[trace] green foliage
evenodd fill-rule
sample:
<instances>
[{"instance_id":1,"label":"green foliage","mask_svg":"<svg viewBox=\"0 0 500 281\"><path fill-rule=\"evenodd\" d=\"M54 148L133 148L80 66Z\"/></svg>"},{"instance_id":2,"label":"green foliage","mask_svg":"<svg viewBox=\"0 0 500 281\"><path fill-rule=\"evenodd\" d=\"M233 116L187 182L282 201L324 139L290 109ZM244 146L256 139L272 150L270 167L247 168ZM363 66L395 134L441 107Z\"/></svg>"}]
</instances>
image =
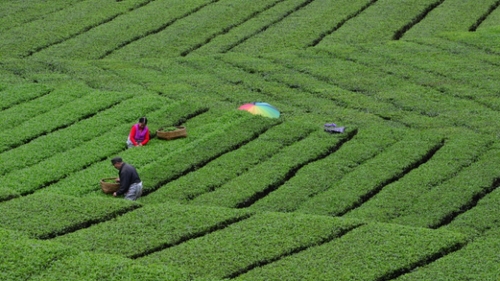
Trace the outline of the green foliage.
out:
<instances>
[{"instance_id":1,"label":"green foliage","mask_svg":"<svg viewBox=\"0 0 500 281\"><path fill-rule=\"evenodd\" d=\"M50 194L34 194L10 200L0 204L0 209L3 215L0 218L0 222L2 227L14 230L22 231L32 237L46 239L67 233L75 230L87 225L107 220L120 214L139 207L139 205L128 202L124 200L107 200L94 198L84 199L62 195Z\"/></svg>"},{"instance_id":2,"label":"green foliage","mask_svg":"<svg viewBox=\"0 0 500 281\"><path fill-rule=\"evenodd\" d=\"M498 255L498 250L500 246L500 240L496 237L478 239L467 245L460 251L455 252L448 255L414 271L405 274L398 278L393 279L399 281L426 280L434 280L438 281L445 280L494 280L498 278L498 265L500 262Z\"/></svg>"},{"instance_id":3,"label":"green foliage","mask_svg":"<svg viewBox=\"0 0 500 281\"><path fill-rule=\"evenodd\" d=\"M266 213L260 213L246 220L233 224L222 230L210 234L164 250L139 259L140 262L145 264L158 263L167 264L184 269L189 273L195 276L224 278L239 274L246 269L250 269L302 250L338 237L343 233L359 225L359 222L318 216L309 216L298 214Z\"/></svg>"},{"instance_id":4,"label":"green foliage","mask_svg":"<svg viewBox=\"0 0 500 281\"><path fill-rule=\"evenodd\" d=\"M125 281L143 280L150 281L175 280L189 280L189 277L183 271L169 266L153 265L143 266L138 264L132 260L118 256L104 254L84 252L62 258L53 263L50 267L43 271L31 276L30 280L34 280L47 281L52 280L56 281L63 280L90 280L94 281L103 280L108 280L112 281L116 280Z\"/></svg>"},{"instance_id":5,"label":"green foliage","mask_svg":"<svg viewBox=\"0 0 500 281\"><path fill-rule=\"evenodd\" d=\"M210 205L230 207L247 207L257 200L271 192L287 181L293 176L295 172L309 163L325 157L332 153L345 142L347 142L355 133L355 129L349 132L336 138L324 132L315 132L306 138L297 142L281 151L259 165L250 169L245 173L236 178L226 182L226 183L212 192L201 195L190 202L190 203L202 205Z\"/></svg>"},{"instance_id":6,"label":"green foliage","mask_svg":"<svg viewBox=\"0 0 500 281\"><path fill-rule=\"evenodd\" d=\"M277 0L148 0L24 1L0 0L0 126L0 224L0 280L219 280L223 278L254 280L445 280L464 278L475 281L494 280L498 271L499 227L498 163L500 130L498 0L463 1ZM102 193L98 179L117 175L109 160L118 155L137 168L146 188L142 197L134 203ZM139 116L148 116L152 139L145 147L126 149L124 140ZM256 101L269 102L281 111L280 119L263 118L237 109L241 104ZM185 124L189 137L170 141L155 138L156 129ZM332 122L347 128L345 134L333 135L323 132L323 124ZM41 240L52 238L68 245Z\"/></svg>"},{"instance_id":7,"label":"green foliage","mask_svg":"<svg viewBox=\"0 0 500 281\"><path fill-rule=\"evenodd\" d=\"M351 231L339 238L315 247L311 247L294 255L285 257L276 262L251 270L234 280L370 280L391 279L395 271L406 271L434 256L444 255L465 244L465 236L449 232L384 224L367 224ZM403 250L399 245L406 245Z\"/></svg>"},{"instance_id":8,"label":"green foliage","mask_svg":"<svg viewBox=\"0 0 500 281\"><path fill-rule=\"evenodd\" d=\"M22 84L14 85L10 87L6 87L0 91L0 98L2 102L0 106L0 109L3 110L18 104L22 104L19 106L25 106L21 103L25 102L42 97L50 92L50 89L45 86L37 84L31 83L24 83ZM24 121L22 120L13 120L11 119L6 122L5 117L2 117L2 125L16 121Z\"/></svg>"},{"instance_id":9,"label":"green foliage","mask_svg":"<svg viewBox=\"0 0 500 281\"><path fill-rule=\"evenodd\" d=\"M48 241L43 241L31 239L15 231L0 228L0 248L1 252L0 259L0 279L5 280L10 280L14 281L26 280L30 277L43 271L53 263L53 262L68 256L77 254L77 251L61 244Z\"/></svg>"},{"instance_id":10,"label":"green foliage","mask_svg":"<svg viewBox=\"0 0 500 281\"><path fill-rule=\"evenodd\" d=\"M159 203L171 200L186 202L201 194L215 190L226 182L239 176L249 169L268 159L281 150L297 141L306 137L313 129L305 124L290 122L286 122L271 128L256 139L244 145L237 150L225 154L209 163L203 167L176 180L166 184L148 196L141 199L141 202L150 203Z\"/></svg>"},{"instance_id":11,"label":"green foliage","mask_svg":"<svg viewBox=\"0 0 500 281\"><path fill-rule=\"evenodd\" d=\"M149 204L139 209L108 221L83 230L58 237L53 240L72 247L81 251L92 251L131 257L138 257L176 245L193 238L215 231L252 215L252 211L206 207L186 206L175 204L161 205Z\"/></svg>"}]
</instances>

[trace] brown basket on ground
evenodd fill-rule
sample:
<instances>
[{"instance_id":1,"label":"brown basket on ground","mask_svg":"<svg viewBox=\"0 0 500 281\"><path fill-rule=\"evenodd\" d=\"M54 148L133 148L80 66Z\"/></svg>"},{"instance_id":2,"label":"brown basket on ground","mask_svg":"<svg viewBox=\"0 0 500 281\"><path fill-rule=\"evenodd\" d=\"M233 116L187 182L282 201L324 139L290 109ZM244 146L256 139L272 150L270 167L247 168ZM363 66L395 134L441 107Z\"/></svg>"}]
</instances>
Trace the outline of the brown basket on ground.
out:
<instances>
[{"instance_id":1,"label":"brown basket on ground","mask_svg":"<svg viewBox=\"0 0 500 281\"><path fill-rule=\"evenodd\" d=\"M119 189L120 185L118 182L109 182L109 180L116 180L116 177L111 177L109 178L104 178L100 180L100 184L103 191L103 192L108 194L116 192Z\"/></svg>"},{"instance_id":2,"label":"brown basket on ground","mask_svg":"<svg viewBox=\"0 0 500 281\"><path fill-rule=\"evenodd\" d=\"M186 127L182 126L176 126L177 129L172 131L161 131L164 129L160 128L156 133L158 138L169 140L182 137L187 137L187 134Z\"/></svg>"}]
</instances>

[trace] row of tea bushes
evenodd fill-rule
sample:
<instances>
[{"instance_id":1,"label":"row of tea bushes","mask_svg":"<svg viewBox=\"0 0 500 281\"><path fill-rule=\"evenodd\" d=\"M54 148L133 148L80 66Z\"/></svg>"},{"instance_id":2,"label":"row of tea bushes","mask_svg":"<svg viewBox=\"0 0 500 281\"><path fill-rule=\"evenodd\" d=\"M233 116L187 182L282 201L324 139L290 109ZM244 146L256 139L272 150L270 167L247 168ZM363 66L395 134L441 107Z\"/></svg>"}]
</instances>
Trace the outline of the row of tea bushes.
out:
<instances>
[{"instance_id":1,"label":"row of tea bushes","mask_svg":"<svg viewBox=\"0 0 500 281\"><path fill-rule=\"evenodd\" d=\"M0 152L17 147L41 136L69 126L84 119L86 119L98 113L108 109L121 102L125 99L131 98L134 94L122 92L114 92L94 91L82 97L69 102L57 108L40 115L34 117L26 121L11 129L9 137L0 145ZM52 104L45 104L50 108Z\"/></svg>"},{"instance_id":2,"label":"row of tea bushes","mask_svg":"<svg viewBox=\"0 0 500 281\"><path fill-rule=\"evenodd\" d=\"M92 139L70 149L56 154L52 157L48 158L29 167L13 171L5 175L0 181L3 185L13 189L22 194L27 194L48 186L64 178L73 173L81 170L95 163L108 158L126 149L125 141L130 130L131 124L122 124ZM173 114L178 113L177 117L182 119L186 117L191 113L200 109L200 106L195 103L190 111L177 104L177 112L169 112L169 107L162 108L150 114L153 120L156 120L157 124L162 124L162 119L168 114ZM151 128L158 127L152 124ZM99 124L93 124L93 126L99 126ZM135 106L131 103L130 106Z\"/></svg>"},{"instance_id":3,"label":"row of tea bushes","mask_svg":"<svg viewBox=\"0 0 500 281\"><path fill-rule=\"evenodd\" d=\"M487 237L479 238L470 243L460 250L449 254L425 266L419 268L393 280L400 281L435 280L497 280L499 272L498 266L500 262L498 255L498 250L500 247L500 240L497 233L496 237Z\"/></svg>"},{"instance_id":4,"label":"row of tea bushes","mask_svg":"<svg viewBox=\"0 0 500 281\"><path fill-rule=\"evenodd\" d=\"M270 8L280 1L276 0L255 0L250 2L243 0L223 0L214 2L199 10L187 17L181 18L170 25L166 29L133 42L107 56L107 58L115 60L133 60L145 57L175 57L186 54L209 41L218 35L223 34L234 26L237 26L251 19L257 14L262 12ZM213 20L215 16L218 20Z\"/></svg>"},{"instance_id":5,"label":"row of tea bushes","mask_svg":"<svg viewBox=\"0 0 500 281\"><path fill-rule=\"evenodd\" d=\"M111 53L115 50L123 47L130 43L152 34L159 32L180 19L185 17L209 4L215 2L210 0L162 0L158 1L149 1L148 4L115 17L113 20L89 30L82 34L46 49L36 54L35 57L40 58L54 57L70 59L95 59L102 58ZM112 38L108 34L113 34Z\"/></svg>"},{"instance_id":6,"label":"row of tea bushes","mask_svg":"<svg viewBox=\"0 0 500 281\"><path fill-rule=\"evenodd\" d=\"M350 141L356 134L357 129L351 129L336 137L321 131L314 132L306 138L286 147L267 160L250 169L238 177L231 180L211 192L199 196L189 202L189 203L201 205L210 205L241 208L250 206L253 203L279 187L295 176L296 172L305 166L328 156L336 151L345 143Z\"/></svg>"},{"instance_id":7,"label":"row of tea bushes","mask_svg":"<svg viewBox=\"0 0 500 281\"><path fill-rule=\"evenodd\" d=\"M5 174L17 169L26 168L57 154L75 148L124 124L132 124L136 122L138 118L146 113L150 113L168 105L167 101L163 98L151 95L140 95L123 101L107 110L99 112L93 116L75 123L65 128L37 138L28 143L0 154L0 175ZM171 105L167 107L171 110Z\"/></svg>"},{"instance_id":8,"label":"row of tea bushes","mask_svg":"<svg viewBox=\"0 0 500 281\"><path fill-rule=\"evenodd\" d=\"M0 187L0 202L9 200L20 196L19 192L15 191L12 189L8 187Z\"/></svg>"},{"instance_id":9,"label":"row of tea bushes","mask_svg":"<svg viewBox=\"0 0 500 281\"><path fill-rule=\"evenodd\" d=\"M222 34L219 34L208 42L196 49L189 52L189 55L193 54L202 56L220 53L226 53L241 44L260 33L272 27L280 22L289 15L306 6L312 4L310 0L290 0L288 1L277 1L272 7L257 14L252 18L241 24L233 27ZM252 45L256 49L261 47L261 45ZM293 30L288 29L287 34ZM270 44L272 42L267 41L266 44ZM277 33L273 33L276 37ZM313 1L312 3L318 2L317 1Z\"/></svg>"},{"instance_id":10,"label":"row of tea bushes","mask_svg":"<svg viewBox=\"0 0 500 281\"><path fill-rule=\"evenodd\" d=\"M151 131L151 137L152 139L148 145L135 150L126 150L125 142L131 126L131 124L123 124L98 137L82 145L61 154L71 154L97 146L94 151L100 156L94 161L88 161L84 169L77 169L70 172L61 177L62 173L57 174L57 182L53 182L48 186L43 188L42 192L56 193L76 196L80 196L97 191L101 192L98 184L99 179L117 175L117 171L110 165L109 158L119 154L125 161L134 165L140 170L140 167L153 161L165 152L171 145L165 145L154 138L157 128L176 125L202 113L209 109L195 102L183 101L168 104L157 110L148 113L148 125ZM82 159L90 159L91 155L88 152L81 155ZM65 161L63 156L56 155L55 157L48 159L56 159L63 162ZM114 148L106 150L106 144ZM145 162L139 162L144 158ZM158 100L160 105L164 104ZM146 158L146 154L151 158ZM154 145L155 141L158 145Z\"/></svg>"},{"instance_id":11,"label":"row of tea bushes","mask_svg":"<svg viewBox=\"0 0 500 281\"><path fill-rule=\"evenodd\" d=\"M479 30L475 32L466 32L448 33L440 34L439 36L424 38L416 38L411 40L403 41L404 42L410 42L420 44L423 46L431 46L445 52L452 52L458 56L457 59L467 58L468 60L479 61L483 61L484 63L497 64L500 62L500 58L497 54L500 49L496 49L498 44L495 42L496 36L494 36L496 33L495 28L486 28L483 30Z\"/></svg>"},{"instance_id":12,"label":"row of tea bushes","mask_svg":"<svg viewBox=\"0 0 500 281\"><path fill-rule=\"evenodd\" d=\"M318 194L300 206L297 210L303 212L326 215L341 215L361 205L366 201L381 191L387 185L402 178L407 174L429 160L443 145L443 140L441 136L425 135L419 136L412 136L396 143L374 157L364 162L340 179L324 192Z\"/></svg>"},{"instance_id":13,"label":"row of tea bushes","mask_svg":"<svg viewBox=\"0 0 500 281\"><path fill-rule=\"evenodd\" d=\"M498 45L498 37L496 36L498 33L498 20L497 20L500 16L500 14L497 9L496 13L491 15L491 21L489 21L489 27L481 28L483 25L480 26L477 32L471 33L450 33L440 34L439 37L453 42L461 45L472 46L477 49L489 55L487 61L495 63L499 62L498 53L500 53L500 48ZM490 19L488 17L487 21Z\"/></svg>"},{"instance_id":14,"label":"row of tea bushes","mask_svg":"<svg viewBox=\"0 0 500 281\"><path fill-rule=\"evenodd\" d=\"M201 114L206 108L191 102L181 102L177 108L163 113L162 117L167 116L161 126L178 124L179 119L184 120L192 115L199 115L187 120L186 124L188 137L170 141L153 138L147 146L134 149L125 149L125 140L130 126L124 128L118 143L121 149L94 163L86 169L73 173L67 177L45 188L40 192L57 193L78 196L90 195L88 196L108 196L103 194L98 184L99 179L107 177L113 177L117 175L117 171L110 165L109 158L119 153L125 162L129 163L136 167L144 183L145 189L143 196L155 189L155 185L178 177L191 170L193 166L200 165L199 159L185 156L200 152L196 149L203 150L202 156L216 151L201 145L208 142L212 145L218 146L212 143L232 131L236 131L240 123L249 122L256 119L237 118L242 116L253 117L249 114L239 111L228 113L220 118L226 118L230 117L231 121L219 123L218 119L208 120L206 113ZM192 126L190 122L196 118L208 123L200 127ZM232 146L239 146L236 138ZM178 161L186 165L176 165ZM252 133L247 136L252 138ZM154 182L155 178L160 182ZM169 159L174 159L171 163ZM156 127L152 124L151 128Z\"/></svg>"},{"instance_id":15,"label":"row of tea bushes","mask_svg":"<svg viewBox=\"0 0 500 281\"><path fill-rule=\"evenodd\" d=\"M254 203L251 207L252 209L273 211L290 212L294 211L306 202L316 195L326 191L334 186L345 176L352 172L358 167L383 152L396 142L405 136L405 132L400 130L396 130L392 128L372 126L367 128L359 129L356 136L344 144L335 152L325 158L309 164L297 172L294 177L290 179L278 188L263 198Z\"/></svg>"},{"instance_id":16,"label":"row of tea bushes","mask_svg":"<svg viewBox=\"0 0 500 281\"><path fill-rule=\"evenodd\" d=\"M16 127L32 118L57 108L76 99L81 98L93 91L92 89L75 81L74 83L62 84L55 88L51 88L47 85L39 84L24 83L15 86L18 89L23 88L22 92L7 90L2 92L5 96L6 105L9 105L9 99L13 100L20 99L19 101L0 111L0 127L7 129ZM36 88L40 88L38 91Z\"/></svg>"},{"instance_id":17,"label":"row of tea bushes","mask_svg":"<svg viewBox=\"0 0 500 281\"><path fill-rule=\"evenodd\" d=\"M127 200L110 200L98 198L87 198L87 199L55 194L36 194L24 196L0 203L1 214L3 214L0 219L2 227L13 230L21 231L33 238L45 239L51 238L84 228L96 223L103 222L119 215L140 207L140 205Z\"/></svg>"},{"instance_id":18,"label":"row of tea bushes","mask_svg":"<svg viewBox=\"0 0 500 281\"><path fill-rule=\"evenodd\" d=\"M436 72L436 67L439 60L445 59L448 55L444 49L448 49L461 55L454 61L460 61L464 64L471 64L473 61L479 69L481 64L485 64L484 60L490 59L491 55L479 52L474 47L461 46L455 43L437 39L418 39L421 45L410 42L403 41L396 44L384 44L382 49L377 46L338 46L329 48L328 53L340 58L357 62L374 68L379 69L389 75L393 75L401 79L405 79L413 83L434 89L451 98L460 98L469 101L477 102L482 107L486 107L498 110L500 107L500 103L492 98L492 92L482 87L480 88L469 83L464 79L458 79L444 75L444 71L442 76ZM404 50L412 49L412 56L419 57L427 64L421 64L405 63L405 60L399 58L395 53L402 53L403 48ZM436 63L429 61L426 57L430 52L436 59ZM388 53L383 49L392 49ZM435 44L438 46L427 46L430 44ZM377 52L378 48L383 52ZM432 117L432 111L428 114Z\"/></svg>"},{"instance_id":19,"label":"row of tea bushes","mask_svg":"<svg viewBox=\"0 0 500 281\"><path fill-rule=\"evenodd\" d=\"M23 103L40 98L50 93L52 90L51 88L44 85L39 84L35 83L23 83L19 84L15 84L3 87L1 87L0 94L0 98L3 102L0 104L1 115L5 114L3 110L10 108L16 105L24 106ZM2 116L2 123L5 117Z\"/></svg>"},{"instance_id":20,"label":"row of tea bushes","mask_svg":"<svg viewBox=\"0 0 500 281\"><path fill-rule=\"evenodd\" d=\"M325 37L332 33L337 33L336 29L357 15L374 1L364 0L344 0L340 1L320 0L314 1L307 1L296 8L293 12L283 13L285 17L261 30L248 39L233 47L230 51L234 52L254 55L264 53L295 49L302 49L315 44ZM252 27L241 26L247 29L252 29Z\"/></svg>"},{"instance_id":21,"label":"row of tea bushes","mask_svg":"<svg viewBox=\"0 0 500 281\"><path fill-rule=\"evenodd\" d=\"M419 197L428 192L433 188L450 180L462 171L479 160L482 155L491 147L493 141L493 137L488 137L471 133L456 132L456 134L448 138L442 148L434 154L432 158L397 181L385 186L382 190L361 206L346 214L345 217L364 219L370 221L388 222L397 217L415 201Z\"/></svg>"},{"instance_id":22,"label":"row of tea bushes","mask_svg":"<svg viewBox=\"0 0 500 281\"><path fill-rule=\"evenodd\" d=\"M0 47L0 55L3 57L25 57L31 54L47 47L61 42L111 20L119 15L146 4L152 0L111 1L85 0L60 10L56 11L36 20L28 22L20 26L12 28L0 34L0 41L5 42ZM18 16L22 18L23 14Z\"/></svg>"},{"instance_id":23,"label":"row of tea bushes","mask_svg":"<svg viewBox=\"0 0 500 281\"><path fill-rule=\"evenodd\" d=\"M7 30L25 23L39 19L42 17L75 4L81 0L55 0L48 3L35 1L36 2L18 1L5 1L2 5L2 10L0 18L0 32L4 32Z\"/></svg>"},{"instance_id":24,"label":"row of tea bushes","mask_svg":"<svg viewBox=\"0 0 500 281\"><path fill-rule=\"evenodd\" d=\"M497 188L498 182L500 175L498 168L500 164L500 151L498 147L489 150L476 161L449 180L432 188L415 199L409 207L402 210L399 216L390 222L415 226L436 228L446 224L458 215L467 211L476 205L478 200L486 196Z\"/></svg>"},{"instance_id":25,"label":"row of tea bushes","mask_svg":"<svg viewBox=\"0 0 500 281\"><path fill-rule=\"evenodd\" d=\"M264 212L255 215L245 220L232 224L225 228L165 249L148 255L137 260L141 264L161 264L181 268L191 275L199 277L230 278L253 269L284 258L288 256L294 256L304 250L313 248L317 245L337 240L354 228L358 227L361 223L356 221L325 217L297 214L270 213ZM323 259L322 262L329 263L341 261ZM290 268L281 268L281 274L285 274ZM289 280L287 277L279 280Z\"/></svg>"},{"instance_id":26,"label":"row of tea bushes","mask_svg":"<svg viewBox=\"0 0 500 281\"><path fill-rule=\"evenodd\" d=\"M80 252L67 246L54 242L31 239L19 232L0 228L0 247L2 251L0 269L0 279L16 281L27 280L53 281L68 280L141 280L158 281L167 279L174 280L193 280L179 269L157 265L142 266L132 260L119 256L87 252Z\"/></svg>"},{"instance_id":27,"label":"row of tea bushes","mask_svg":"<svg viewBox=\"0 0 500 281\"><path fill-rule=\"evenodd\" d=\"M53 241L59 242L79 251L91 251L110 254L114 254L131 258L137 258L181 244L187 241L213 232L222 231L229 226L239 221L247 219L253 215L251 211L233 209L189 206L169 203L170 204L149 204L111 220L55 238Z\"/></svg>"},{"instance_id":28,"label":"row of tea bushes","mask_svg":"<svg viewBox=\"0 0 500 281\"><path fill-rule=\"evenodd\" d=\"M325 47L339 42L348 43L361 43L370 42L387 41L399 36L407 28L422 18L429 10L436 6L436 2L439 2L443 0L436 0L402 1L381 0L377 1L371 1L371 5L361 13L348 21L330 35L326 36L317 46ZM411 19L415 22L408 21Z\"/></svg>"},{"instance_id":29,"label":"row of tea bushes","mask_svg":"<svg viewBox=\"0 0 500 281\"><path fill-rule=\"evenodd\" d=\"M373 45L370 51L373 55L389 58L403 66L407 66L429 72L436 76L442 76L447 79L441 82L452 79L457 85L464 84L468 85L471 91L470 96L475 96L479 93L490 93L490 95L496 92L500 83L494 78L498 77L498 67L493 63L485 61L491 56L481 53L488 53L473 47L468 48L467 53L463 53L459 56L446 50L442 50L443 46L426 46L433 41L419 40L415 42L409 42L403 41L396 44L385 44L378 46ZM452 97L455 91L459 93L464 90L457 86L458 90L448 89ZM433 59L428 59L431 52ZM484 90L476 93L475 89ZM454 51L457 48L452 45ZM407 55L410 51L413 55ZM474 56L468 53L476 53Z\"/></svg>"},{"instance_id":30,"label":"row of tea bushes","mask_svg":"<svg viewBox=\"0 0 500 281\"><path fill-rule=\"evenodd\" d=\"M228 93L237 92L239 95L231 99L241 103L246 101L253 100L255 101L264 100L270 103L279 109L283 116L287 116L293 117L293 111L297 109L302 111L309 112L324 110L332 110L332 105L324 100L313 100L309 94L280 83L273 81L268 81L260 75L245 69L239 65L235 65L214 57L203 58L199 59L190 57L185 60L190 64L201 69L205 72L209 72L214 77L208 82L212 83L215 78L220 82L213 86L218 96L222 97Z\"/></svg>"},{"instance_id":31,"label":"row of tea bushes","mask_svg":"<svg viewBox=\"0 0 500 281\"><path fill-rule=\"evenodd\" d=\"M418 37L426 37L446 32L467 31L474 31L481 23L484 18L488 16L490 7L498 6L498 1L494 0L481 0L472 2L464 1L435 1L439 4L431 12L427 14L425 18L412 27L403 37L403 39L412 39Z\"/></svg>"},{"instance_id":32,"label":"row of tea bushes","mask_svg":"<svg viewBox=\"0 0 500 281\"><path fill-rule=\"evenodd\" d=\"M449 224L443 226L442 229L463 233L473 236L480 237L487 237L498 238L500 231L500 222L498 219L498 215L500 212L500 204L497 203L500 198L500 190L498 187L489 193L484 195L484 197L476 199L475 204L471 208L455 217ZM498 185L498 179L495 179L495 185Z\"/></svg>"},{"instance_id":33,"label":"row of tea bushes","mask_svg":"<svg viewBox=\"0 0 500 281\"><path fill-rule=\"evenodd\" d=\"M231 122L220 128L209 132L202 138L196 142L186 145L183 149L159 159L141 171L141 178L144 182L144 195L156 190L166 183L201 167L224 154L236 149L253 140L273 126L281 122L281 120L277 119L264 118L260 116L255 116L245 112L234 112L235 116L243 116L240 118L236 118ZM157 172L162 170L162 174Z\"/></svg>"},{"instance_id":34,"label":"row of tea bushes","mask_svg":"<svg viewBox=\"0 0 500 281\"><path fill-rule=\"evenodd\" d=\"M447 95L443 95L440 91L416 84L412 82L393 75L389 75L379 70L351 60L338 59L333 55L329 55L322 51L308 51L294 55L290 53L279 57L279 62L300 71L310 73L329 80L331 84L335 84L345 89L369 96L385 103L392 104L405 113L410 112L411 116L402 115L402 122L411 122L413 118L421 115L430 117L420 124L414 121L413 127L427 128L432 127L447 127L451 125L474 129L486 133L493 133L491 123L498 119L497 112L476 102L465 99L457 99ZM491 69L490 76L496 73L491 66L487 66ZM317 61L315 65L310 64L311 60ZM393 116L394 121L399 121L397 116ZM423 56L418 58L423 61ZM406 58L411 57L406 54ZM363 73L362 77L358 73Z\"/></svg>"},{"instance_id":35,"label":"row of tea bushes","mask_svg":"<svg viewBox=\"0 0 500 281\"><path fill-rule=\"evenodd\" d=\"M140 202L149 203L162 203L169 200L180 202L186 202L191 199L204 193L217 189L225 183L237 177L249 169L268 159L285 148L302 139L308 136L313 130L312 126L303 123L293 122L285 122L271 128L256 139L238 148L215 159L206 165L176 180L170 182L162 186L157 190L146 197L142 198Z\"/></svg>"},{"instance_id":36,"label":"row of tea bushes","mask_svg":"<svg viewBox=\"0 0 500 281\"><path fill-rule=\"evenodd\" d=\"M438 258L452 252L466 243L466 236L446 231L407 227L397 225L372 223L359 227L334 240L283 258L273 263L255 268L233 280L344 280L390 280L413 270L423 263L429 263Z\"/></svg>"},{"instance_id":37,"label":"row of tea bushes","mask_svg":"<svg viewBox=\"0 0 500 281\"><path fill-rule=\"evenodd\" d=\"M339 119L343 114L350 116L360 116L356 122L364 121L369 119L380 121L379 117L384 119L402 123L408 126L415 124L432 124L438 126L435 121L417 112L403 111L401 107L397 104L386 102L372 95L360 93L358 86L342 87L331 78L319 73L309 73L288 63L289 59L293 61L297 53L286 53L278 55L263 55L265 59L230 53L219 59L246 72L236 77L249 85L262 84L278 84L282 90L278 92L280 97L285 97L305 110L316 111L323 110L328 113L334 110ZM331 56L322 54L318 59L330 60ZM333 71L328 67L329 72Z\"/></svg>"}]
</instances>

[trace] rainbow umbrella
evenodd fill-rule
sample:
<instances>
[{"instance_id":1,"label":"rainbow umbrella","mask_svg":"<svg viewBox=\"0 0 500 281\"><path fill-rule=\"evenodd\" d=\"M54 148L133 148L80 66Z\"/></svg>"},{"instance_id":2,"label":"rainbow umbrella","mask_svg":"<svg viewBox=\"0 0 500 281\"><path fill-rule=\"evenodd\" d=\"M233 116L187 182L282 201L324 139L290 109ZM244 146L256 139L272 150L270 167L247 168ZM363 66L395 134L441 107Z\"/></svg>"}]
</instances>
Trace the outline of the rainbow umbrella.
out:
<instances>
[{"instance_id":1,"label":"rainbow umbrella","mask_svg":"<svg viewBox=\"0 0 500 281\"><path fill-rule=\"evenodd\" d=\"M250 103L247 103L242 105L237 109L247 111L253 114L260 115L267 117L274 118L279 118L280 114L280 113L276 108L271 105L267 103L261 102L254 102Z\"/></svg>"}]
</instances>

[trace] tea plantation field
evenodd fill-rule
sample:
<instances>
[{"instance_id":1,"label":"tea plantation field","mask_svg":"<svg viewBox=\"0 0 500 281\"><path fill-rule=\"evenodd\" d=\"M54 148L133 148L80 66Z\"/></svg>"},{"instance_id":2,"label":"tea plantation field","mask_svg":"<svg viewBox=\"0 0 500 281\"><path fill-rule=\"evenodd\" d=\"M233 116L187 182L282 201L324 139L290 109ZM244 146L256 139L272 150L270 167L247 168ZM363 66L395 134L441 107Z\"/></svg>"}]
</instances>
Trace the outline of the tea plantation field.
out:
<instances>
[{"instance_id":1,"label":"tea plantation field","mask_svg":"<svg viewBox=\"0 0 500 281\"><path fill-rule=\"evenodd\" d=\"M4 0L0 2L0 214L0 280L186 280L207 281L236 280L308 280L417 281L439 280L500 281L500 62L500 0L46 0ZM135 202L103 193L98 180L118 175L109 160L117 155L136 167L144 184L144 195ZM148 145L127 150L125 143L130 128L142 116L148 117L152 138ZM268 118L237 109L241 104L260 101L270 103L281 111L280 118ZM186 126L188 137L166 141L155 136L159 127ZM341 133L324 132L327 122L346 129Z\"/></svg>"}]
</instances>

